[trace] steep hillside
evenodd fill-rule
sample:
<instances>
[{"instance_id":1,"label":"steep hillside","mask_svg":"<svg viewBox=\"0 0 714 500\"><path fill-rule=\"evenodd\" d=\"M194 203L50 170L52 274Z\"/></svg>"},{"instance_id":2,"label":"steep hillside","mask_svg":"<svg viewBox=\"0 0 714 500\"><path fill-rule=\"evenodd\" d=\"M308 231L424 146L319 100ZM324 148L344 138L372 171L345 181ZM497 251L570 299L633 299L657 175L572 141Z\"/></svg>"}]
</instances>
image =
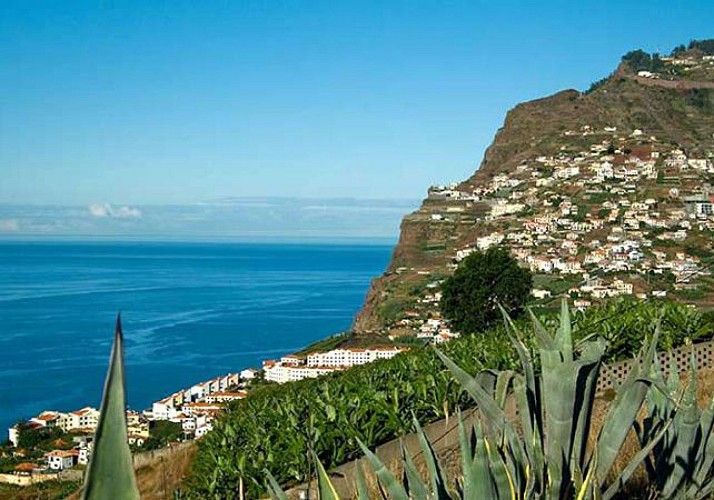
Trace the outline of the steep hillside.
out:
<instances>
[{"instance_id":1,"label":"steep hillside","mask_svg":"<svg viewBox=\"0 0 714 500\"><path fill-rule=\"evenodd\" d=\"M536 273L537 293L543 304L560 293L568 293L584 307L604 296L631 294L644 297L665 295L701 305L714 304L714 282L711 278L713 221L711 214L714 189L714 56L698 48L675 51L671 57L661 58L636 51L625 56L617 71L585 93L569 89L548 97L521 104L510 111L478 169L468 180L445 187L431 187L420 209L402 219L400 238L387 272L374 282L353 327L356 334L435 334L439 328L439 283L468 252L495 244L509 246L518 259Z\"/></svg>"}]
</instances>

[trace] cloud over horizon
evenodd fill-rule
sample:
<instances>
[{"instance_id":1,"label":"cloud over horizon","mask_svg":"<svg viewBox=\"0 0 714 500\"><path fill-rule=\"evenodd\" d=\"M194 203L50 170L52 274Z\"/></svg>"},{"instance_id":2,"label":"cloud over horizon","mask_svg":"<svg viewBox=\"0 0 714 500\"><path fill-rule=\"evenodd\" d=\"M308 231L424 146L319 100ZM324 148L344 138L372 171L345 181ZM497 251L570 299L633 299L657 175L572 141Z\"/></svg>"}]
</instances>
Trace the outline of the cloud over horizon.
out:
<instances>
[{"instance_id":1,"label":"cloud over horizon","mask_svg":"<svg viewBox=\"0 0 714 500\"><path fill-rule=\"evenodd\" d=\"M76 206L0 204L0 234L3 238L34 237L124 238L206 240L315 239L358 238L397 239L401 217L418 207L419 200L385 199L253 198L231 198L189 205L152 205L148 206L114 205L103 203Z\"/></svg>"},{"instance_id":2,"label":"cloud over horizon","mask_svg":"<svg viewBox=\"0 0 714 500\"><path fill-rule=\"evenodd\" d=\"M104 218L142 218L142 211L135 207L123 206L116 208L109 204L93 204L88 207L90 213L93 217Z\"/></svg>"},{"instance_id":3,"label":"cloud over horizon","mask_svg":"<svg viewBox=\"0 0 714 500\"><path fill-rule=\"evenodd\" d=\"M0 232L16 232L20 230L20 225L17 219L0 219Z\"/></svg>"}]
</instances>

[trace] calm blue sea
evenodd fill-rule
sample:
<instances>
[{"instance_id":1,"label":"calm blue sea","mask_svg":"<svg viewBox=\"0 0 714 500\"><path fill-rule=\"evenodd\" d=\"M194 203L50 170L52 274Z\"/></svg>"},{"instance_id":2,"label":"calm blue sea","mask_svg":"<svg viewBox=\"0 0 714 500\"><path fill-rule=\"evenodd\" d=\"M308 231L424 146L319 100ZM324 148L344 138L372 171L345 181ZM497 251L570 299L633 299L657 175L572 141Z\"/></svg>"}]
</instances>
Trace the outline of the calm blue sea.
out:
<instances>
[{"instance_id":1,"label":"calm blue sea","mask_svg":"<svg viewBox=\"0 0 714 500\"><path fill-rule=\"evenodd\" d=\"M171 243L1 243L0 252L0 430L43 409L70 410L99 403L117 310L122 312L125 335L129 406L140 410L149 406L151 402L176 390L220 374L258 365L262 359L276 357L348 328L361 305L371 279L382 272L387 264L392 247L363 245L198 244Z\"/></svg>"}]
</instances>

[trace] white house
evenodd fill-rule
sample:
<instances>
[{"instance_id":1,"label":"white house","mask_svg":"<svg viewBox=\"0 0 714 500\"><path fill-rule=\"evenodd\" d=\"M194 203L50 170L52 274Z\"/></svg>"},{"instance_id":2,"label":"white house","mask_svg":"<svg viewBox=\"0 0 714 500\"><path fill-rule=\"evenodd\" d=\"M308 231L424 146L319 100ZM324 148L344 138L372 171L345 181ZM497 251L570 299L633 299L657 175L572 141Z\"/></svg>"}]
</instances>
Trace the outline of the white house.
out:
<instances>
[{"instance_id":1,"label":"white house","mask_svg":"<svg viewBox=\"0 0 714 500\"><path fill-rule=\"evenodd\" d=\"M209 422L204 425L195 429L195 438L200 438L204 436L209 432L212 430L212 423Z\"/></svg>"},{"instance_id":2,"label":"white house","mask_svg":"<svg viewBox=\"0 0 714 500\"><path fill-rule=\"evenodd\" d=\"M74 411L67 414L67 419L66 430L83 428L90 429L95 429L97 425L99 416L99 412L97 409L90 407L86 407L79 410Z\"/></svg>"},{"instance_id":3,"label":"white house","mask_svg":"<svg viewBox=\"0 0 714 500\"><path fill-rule=\"evenodd\" d=\"M531 293L536 299L543 299L551 297L551 293L549 290L539 289L533 289Z\"/></svg>"},{"instance_id":4,"label":"white house","mask_svg":"<svg viewBox=\"0 0 714 500\"><path fill-rule=\"evenodd\" d=\"M89 463L90 453L90 449L87 447L81 447L78 449L77 462L78 464L85 465Z\"/></svg>"},{"instance_id":5,"label":"white house","mask_svg":"<svg viewBox=\"0 0 714 500\"><path fill-rule=\"evenodd\" d=\"M72 468L77 463L77 459L79 454L77 450L54 450L45 454L45 458L49 469L56 470L64 470Z\"/></svg>"},{"instance_id":6,"label":"white house","mask_svg":"<svg viewBox=\"0 0 714 500\"><path fill-rule=\"evenodd\" d=\"M152 408L152 420L175 420L179 414L178 410L175 406L173 397L169 397L162 400L153 403Z\"/></svg>"},{"instance_id":7,"label":"white house","mask_svg":"<svg viewBox=\"0 0 714 500\"><path fill-rule=\"evenodd\" d=\"M19 444L19 429L17 425L14 425L8 429L8 437L9 441L13 444L14 447L17 447Z\"/></svg>"},{"instance_id":8,"label":"white house","mask_svg":"<svg viewBox=\"0 0 714 500\"><path fill-rule=\"evenodd\" d=\"M279 383L283 383L300 380L307 378L316 378L334 371L338 368L324 367L289 366L274 362L265 364L264 363L265 380L272 381Z\"/></svg>"}]
</instances>

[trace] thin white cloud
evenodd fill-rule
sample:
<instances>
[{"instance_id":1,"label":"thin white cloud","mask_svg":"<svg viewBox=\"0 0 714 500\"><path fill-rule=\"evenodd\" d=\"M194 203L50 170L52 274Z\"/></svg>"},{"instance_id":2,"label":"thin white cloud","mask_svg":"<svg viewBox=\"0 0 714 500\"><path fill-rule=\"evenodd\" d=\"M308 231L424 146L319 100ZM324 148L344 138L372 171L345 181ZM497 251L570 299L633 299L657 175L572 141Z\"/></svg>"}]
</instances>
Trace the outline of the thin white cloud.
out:
<instances>
[{"instance_id":1,"label":"thin white cloud","mask_svg":"<svg viewBox=\"0 0 714 500\"><path fill-rule=\"evenodd\" d=\"M138 208L126 206L115 208L108 204L93 204L88 207L90 213L93 217L104 218L138 218L142 217L142 213Z\"/></svg>"},{"instance_id":2,"label":"thin white cloud","mask_svg":"<svg viewBox=\"0 0 714 500\"><path fill-rule=\"evenodd\" d=\"M142 212L139 209L134 207L123 206L113 211L113 216L121 218L139 218L142 216Z\"/></svg>"},{"instance_id":3,"label":"thin white cloud","mask_svg":"<svg viewBox=\"0 0 714 500\"><path fill-rule=\"evenodd\" d=\"M89 211L92 216L97 217L108 217L110 212L110 206L108 205L94 204L89 206Z\"/></svg>"},{"instance_id":4,"label":"thin white cloud","mask_svg":"<svg viewBox=\"0 0 714 500\"><path fill-rule=\"evenodd\" d=\"M0 219L0 232L15 232L20 230L20 225L17 219Z\"/></svg>"}]
</instances>

